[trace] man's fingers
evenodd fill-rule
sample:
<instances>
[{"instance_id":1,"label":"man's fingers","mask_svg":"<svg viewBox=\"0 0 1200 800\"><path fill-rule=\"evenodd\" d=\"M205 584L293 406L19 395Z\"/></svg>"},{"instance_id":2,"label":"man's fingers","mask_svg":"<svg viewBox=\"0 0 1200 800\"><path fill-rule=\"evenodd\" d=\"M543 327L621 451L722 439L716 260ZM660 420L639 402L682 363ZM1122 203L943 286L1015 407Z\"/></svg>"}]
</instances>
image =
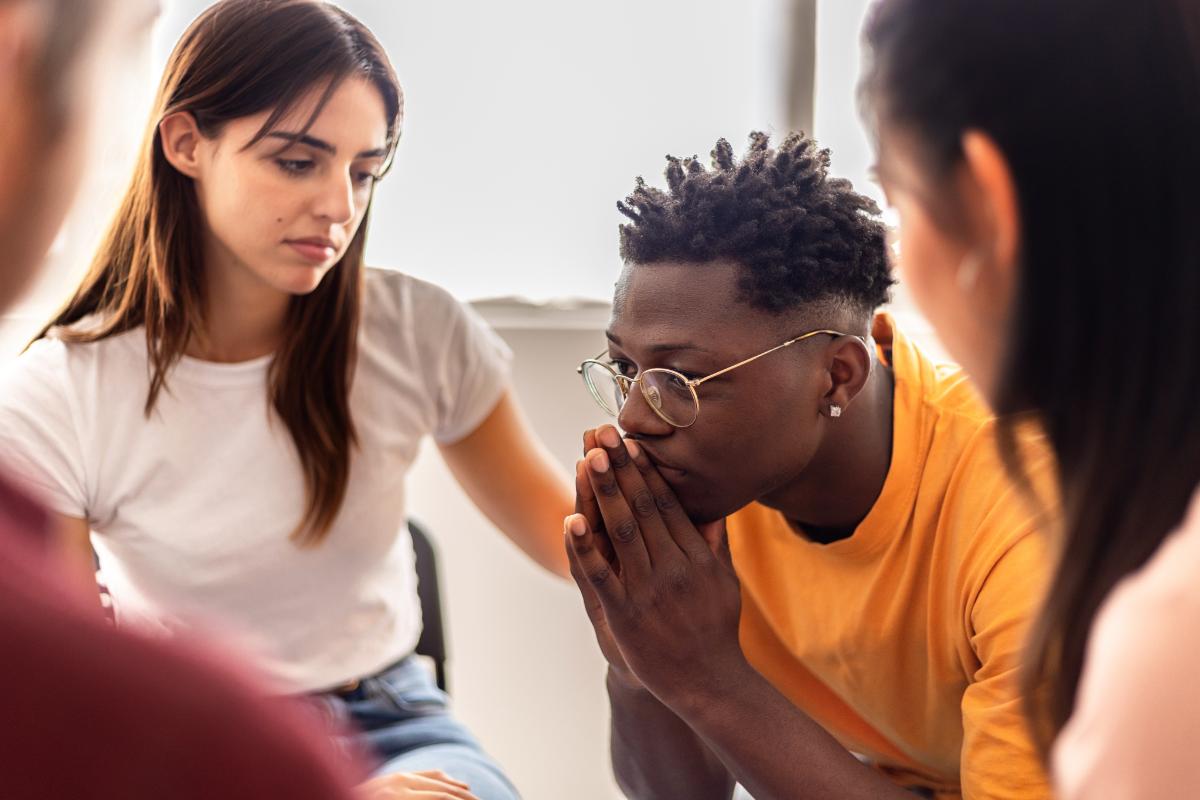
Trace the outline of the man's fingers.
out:
<instances>
[{"instance_id":1,"label":"man's fingers","mask_svg":"<svg viewBox=\"0 0 1200 800\"><path fill-rule=\"evenodd\" d=\"M696 528L679 502L678 498L641 447L636 441L626 440L626 448L630 457L640 472L653 497L656 507L668 530L681 550L693 558L705 551L708 545L695 535Z\"/></svg>"},{"instance_id":2,"label":"man's fingers","mask_svg":"<svg viewBox=\"0 0 1200 800\"><path fill-rule=\"evenodd\" d=\"M604 527L621 567L622 578L641 580L649 576L651 569L650 558L636 517L629 503L623 495L607 453L601 448L589 452L585 458L585 468L603 519Z\"/></svg>"},{"instance_id":3,"label":"man's fingers","mask_svg":"<svg viewBox=\"0 0 1200 800\"><path fill-rule=\"evenodd\" d=\"M576 463L575 485L576 489L576 512L583 515L595 537L595 545L605 557L619 572L620 568L616 561L615 553L604 527L604 522L590 481L587 476L585 462L581 460Z\"/></svg>"},{"instance_id":4,"label":"man's fingers","mask_svg":"<svg viewBox=\"0 0 1200 800\"><path fill-rule=\"evenodd\" d=\"M564 525L568 551L572 561L572 573L584 597L586 606L591 592L601 604L608 602L617 602L624 598L624 590L619 577L615 573L610 563L596 547L596 537L582 514L574 514L566 518ZM589 617L593 609L589 606Z\"/></svg>"},{"instance_id":5,"label":"man's fingers","mask_svg":"<svg viewBox=\"0 0 1200 800\"><path fill-rule=\"evenodd\" d=\"M612 668L624 676L625 681L636 681L636 678L628 674L628 667L611 631L603 605L590 582L584 575L583 569L569 543L568 544L572 576L580 589L588 617L593 626L595 636L601 652ZM572 534L568 532L566 537L570 538Z\"/></svg>"},{"instance_id":6,"label":"man's fingers","mask_svg":"<svg viewBox=\"0 0 1200 800\"><path fill-rule=\"evenodd\" d=\"M596 430L596 438L608 456L611 467L624 499L631 510L642 534L643 540L653 566L667 563L670 559L678 557L681 553L657 507L655 499L638 466L633 462L626 445L615 427L607 425Z\"/></svg>"},{"instance_id":7,"label":"man's fingers","mask_svg":"<svg viewBox=\"0 0 1200 800\"><path fill-rule=\"evenodd\" d=\"M669 524L689 520L674 492L636 441L626 440L626 449L630 457L641 473L644 480L652 493L660 514Z\"/></svg>"},{"instance_id":8,"label":"man's fingers","mask_svg":"<svg viewBox=\"0 0 1200 800\"><path fill-rule=\"evenodd\" d=\"M581 594L586 612L589 619L594 625L604 620L603 606L595 589L585 575L572 546L570 531L564 533L570 573Z\"/></svg>"}]
</instances>

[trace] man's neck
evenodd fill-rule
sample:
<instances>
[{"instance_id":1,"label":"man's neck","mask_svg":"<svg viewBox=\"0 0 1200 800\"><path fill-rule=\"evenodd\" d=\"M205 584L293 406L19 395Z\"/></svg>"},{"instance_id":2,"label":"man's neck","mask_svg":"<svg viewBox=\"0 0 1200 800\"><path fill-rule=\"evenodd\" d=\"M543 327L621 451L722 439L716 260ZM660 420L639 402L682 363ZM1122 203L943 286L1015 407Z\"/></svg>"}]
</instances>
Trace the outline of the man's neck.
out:
<instances>
[{"instance_id":1,"label":"man's neck","mask_svg":"<svg viewBox=\"0 0 1200 800\"><path fill-rule=\"evenodd\" d=\"M892 448L894 377L890 368L878 363L868 383L840 419L825 423L831 427L815 455L798 479L761 499L762 503L781 512L796 528L815 541L826 543L850 537L880 496L890 468Z\"/></svg>"}]
</instances>

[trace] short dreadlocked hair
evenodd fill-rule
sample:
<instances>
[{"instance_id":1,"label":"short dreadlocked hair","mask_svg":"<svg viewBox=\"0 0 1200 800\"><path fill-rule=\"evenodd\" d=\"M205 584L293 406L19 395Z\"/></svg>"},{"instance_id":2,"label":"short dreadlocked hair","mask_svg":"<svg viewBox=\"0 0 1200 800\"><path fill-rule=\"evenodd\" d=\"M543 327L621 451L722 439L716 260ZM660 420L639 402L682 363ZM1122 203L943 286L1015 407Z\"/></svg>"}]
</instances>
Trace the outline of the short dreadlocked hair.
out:
<instances>
[{"instance_id":1,"label":"short dreadlocked hair","mask_svg":"<svg viewBox=\"0 0 1200 800\"><path fill-rule=\"evenodd\" d=\"M731 260L745 269L739 285L747 302L775 314L811 303L830 302L848 306L864 317L888 300L893 280L886 255L885 230L877 203L855 191L848 180L829 178L830 153L799 132L790 134L776 150L770 147L767 133L753 132L747 154L737 163L728 140L720 139L711 154L712 169L706 169L695 156L683 159L668 155L665 174L669 192L650 186L639 176L634 191L616 208L631 221L620 226L620 253L624 262L643 265L666 261L705 263L717 260Z\"/></svg>"}]
</instances>

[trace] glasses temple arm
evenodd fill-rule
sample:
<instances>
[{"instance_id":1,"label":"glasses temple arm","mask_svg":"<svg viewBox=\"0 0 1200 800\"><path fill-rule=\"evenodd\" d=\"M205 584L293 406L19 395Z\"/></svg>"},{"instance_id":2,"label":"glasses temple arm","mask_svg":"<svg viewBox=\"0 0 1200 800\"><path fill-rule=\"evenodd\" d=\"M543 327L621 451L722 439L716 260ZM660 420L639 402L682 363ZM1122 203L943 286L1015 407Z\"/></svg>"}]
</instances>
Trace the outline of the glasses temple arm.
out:
<instances>
[{"instance_id":1,"label":"glasses temple arm","mask_svg":"<svg viewBox=\"0 0 1200 800\"><path fill-rule=\"evenodd\" d=\"M735 369L752 362L769 354L803 340L821 334L830 334L836 336L845 335L839 332L830 330L820 330L807 333L784 342L757 355L753 356L703 378L689 381L689 385L694 388L707 381L727 373Z\"/></svg>"}]
</instances>

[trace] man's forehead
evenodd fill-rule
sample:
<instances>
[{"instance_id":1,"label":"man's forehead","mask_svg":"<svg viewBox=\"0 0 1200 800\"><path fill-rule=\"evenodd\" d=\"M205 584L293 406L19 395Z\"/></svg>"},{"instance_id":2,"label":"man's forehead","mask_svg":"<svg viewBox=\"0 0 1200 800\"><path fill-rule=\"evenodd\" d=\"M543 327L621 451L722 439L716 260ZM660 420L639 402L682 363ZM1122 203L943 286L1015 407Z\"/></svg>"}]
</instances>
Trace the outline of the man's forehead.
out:
<instances>
[{"instance_id":1,"label":"man's forehead","mask_svg":"<svg viewBox=\"0 0 1200 800\"><path fill-rule=\"evenodd\" d=\"M627 313L638 315L685 314L709 317L726 315L739 300L737 272L733 265L718 263L693 264L682 262L663 262L643 265L626 265L617 283L614 298L614 306Z\"/></svg>"}]
</instances>

